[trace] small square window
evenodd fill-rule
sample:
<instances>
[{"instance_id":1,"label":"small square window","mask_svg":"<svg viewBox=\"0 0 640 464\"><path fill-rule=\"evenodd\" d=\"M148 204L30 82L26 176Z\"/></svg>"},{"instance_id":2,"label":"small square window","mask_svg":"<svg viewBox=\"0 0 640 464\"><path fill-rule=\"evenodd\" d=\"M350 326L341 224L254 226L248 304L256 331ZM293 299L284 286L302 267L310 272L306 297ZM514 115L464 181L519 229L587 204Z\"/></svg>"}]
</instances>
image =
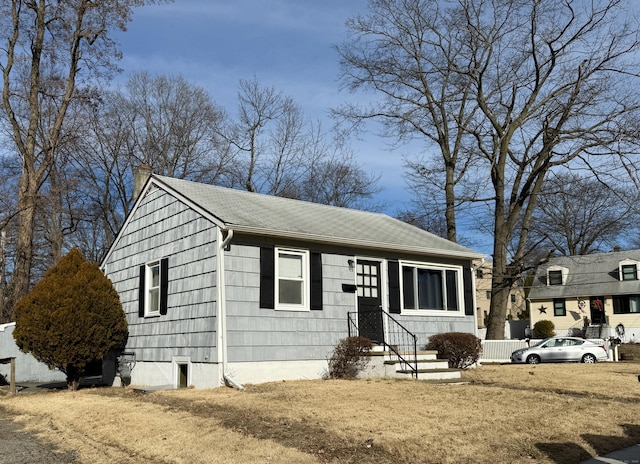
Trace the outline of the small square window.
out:
<instances>
[{"instance_id":1,"label":"small square window","mask_svg":"<svg viewBox=\"0 0 640 464\"><path fill-rule=\"evenodd\" d=\"M512 294L510 295L511 303L516 303L516 296L515 294Z\"/></svg>"},{"instance_id":2,"label":"small square window","mask_svg":"<svg viewBox=\"0 0 640 464\"><path fill-rule=\"evenodd\" d=\"M561 285L563 284L562 279L562 271L560 270L551 270L549 271L548 272L548 281L549 285Z\"/></svg>"},{"instance_id":3,"label":"small square window","mask_svg":"<svg viewBox=\"0 0 640 464\"><path fill-rule=\"evenodd\" d=\"M491 292L492 291L488 290L486 292L486 299L489 300L491 299Z\"/></svg>"},{"instance_id":4,"label":"small square window","mask_svg":"<svg viewBox=\"0 0 640 464\"><path fill-rule=\"evenodd\" d=\"M634 263L629 265L622 265L622 279L623 281L634 280L638 280L637 273L637 267Z\"/></svg>"}]
</instances>

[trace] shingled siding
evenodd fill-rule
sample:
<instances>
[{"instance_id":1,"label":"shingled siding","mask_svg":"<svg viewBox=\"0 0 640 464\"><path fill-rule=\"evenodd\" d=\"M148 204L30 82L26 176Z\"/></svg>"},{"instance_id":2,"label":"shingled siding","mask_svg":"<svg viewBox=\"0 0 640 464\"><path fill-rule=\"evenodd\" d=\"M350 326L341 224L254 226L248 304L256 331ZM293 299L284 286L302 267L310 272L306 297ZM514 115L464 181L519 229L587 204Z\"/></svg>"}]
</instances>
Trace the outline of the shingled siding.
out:
<instances>
[{"instance_id":1,"label":"shingled siding","mask_svg":"<svg viewBox=\"0 0 640 464\"><path fill-rule=\"evenodd\" d=\"M228 362L250 362L304 360L325 360L339 340L347 336L347 312L355 310L355 294L342 292L342 283L353 283L353 271L350 271L347 262L350 256L322 253L323 310L297 312L259 308L260 278L260 248L256 246L232 244L231 248L225 258L228 352Z\"/></svg>"},{"instance_id":2,"label":"shingled siding","mask_svg":"<svg viewBox=\"0 0 640 464\"><path fill-rule=\"evenodd\" d=\"M417 336L417 349L424 349L430 336L440 333L453 332L463 332L475 334L475 321L473 316L466 316L462 317L456 316L407 316L392 314L392 316L408 330Z\"/></svg>"},{"instance_id":3,"label":"shingled siding","mask_svg":"<svg viewBox=\"0 0 640 464\"><path fill-rule=\"evenodd\" d=\"M156 190L148 193L128 223L104 267L105 273L112 281L119 294L129 325L129 336L126 350L136 352L136 361L171 362L173 356L189 356L192 363L216 361L215 340L216 316L216 226L172 196L161 190ZM167 314L154 317L140 317L138 313L139 269L142 264L168 257L168 289Z\"/></svg>"}]
</instances>

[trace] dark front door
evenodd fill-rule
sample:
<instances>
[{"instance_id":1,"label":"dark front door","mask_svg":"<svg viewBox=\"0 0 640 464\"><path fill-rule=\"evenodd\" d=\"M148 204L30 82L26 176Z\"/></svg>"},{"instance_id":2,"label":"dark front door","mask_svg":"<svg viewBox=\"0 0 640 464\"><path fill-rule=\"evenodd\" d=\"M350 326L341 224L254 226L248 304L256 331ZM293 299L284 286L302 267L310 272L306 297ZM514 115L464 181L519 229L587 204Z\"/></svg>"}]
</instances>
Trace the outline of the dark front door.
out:
<instances>
[{"instance_id":1,"label":"dark front door","mask_svg":"<svg viewBox=\"0 0 640 464\"><path fill-rule=\"evenodd\" d=\"M358 301L358 319L359 335L368 338L375 343L381 344L384 340L383 321L381 307L381 282L380 263L376 261L358 260L356 268L356 277Z\"/></svg>"},{"instance_id":2,"label":"dark front door","mask_svg":"<svg viewBox=\"0 0 640 464\"><path fill-rule=\"evenodd\" d=\"M590 304L591 324L604 324L605 322L604 301L604 297L590 297Z\"/></svg>"}]
</instances>

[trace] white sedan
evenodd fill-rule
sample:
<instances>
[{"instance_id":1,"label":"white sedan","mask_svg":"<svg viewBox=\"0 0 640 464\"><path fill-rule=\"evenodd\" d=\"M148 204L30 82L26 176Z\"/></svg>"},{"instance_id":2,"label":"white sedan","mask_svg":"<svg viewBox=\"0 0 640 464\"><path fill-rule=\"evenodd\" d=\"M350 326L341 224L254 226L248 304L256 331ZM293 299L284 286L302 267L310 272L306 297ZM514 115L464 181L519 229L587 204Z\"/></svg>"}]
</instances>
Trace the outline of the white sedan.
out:
<instances>
[{"instance_id":1,"label":"white sedan","mask_svg":"<svg viewBox=\"0 0 640 464\"><path fill-rule=\"evenodd\" d=\"M592 341L574 337L554 337L543 340L532 346L514 351L511 356L511 363L517 363L538 364L542 362L573 362L594 363L598 361L605 361L609 358L604 343L600 344Z\"/></svg>"}]
</instances>

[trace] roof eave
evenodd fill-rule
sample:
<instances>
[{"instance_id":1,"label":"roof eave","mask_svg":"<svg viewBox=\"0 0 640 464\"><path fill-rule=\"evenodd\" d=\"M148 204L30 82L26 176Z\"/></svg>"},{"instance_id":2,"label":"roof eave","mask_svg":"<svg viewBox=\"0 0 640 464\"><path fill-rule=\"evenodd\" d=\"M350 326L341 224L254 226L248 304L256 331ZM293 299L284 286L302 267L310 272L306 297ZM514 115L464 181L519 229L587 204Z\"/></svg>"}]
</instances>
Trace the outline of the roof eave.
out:
<instances>
[{"instance_id":1,"label":"roof eave","mask_svg":"<svg viewBox=\"0 0 640 464\"><path fill-rule=\"evenodd\" d=\"M310 242L334 245L338 243L342 245L352 246L365 249L370 249L426 255L435 256L441 256L470 259L479 259L487 257L484 254L471 251L465 251L449 250L436 248L403 246L390 244L382 242L344 238L340 238L328 236L288 231L266 229L230 224L226 224L225 229L232 229L237 233L243 233L252 235L299 240Z\"/></svg>"}]
</instances>

